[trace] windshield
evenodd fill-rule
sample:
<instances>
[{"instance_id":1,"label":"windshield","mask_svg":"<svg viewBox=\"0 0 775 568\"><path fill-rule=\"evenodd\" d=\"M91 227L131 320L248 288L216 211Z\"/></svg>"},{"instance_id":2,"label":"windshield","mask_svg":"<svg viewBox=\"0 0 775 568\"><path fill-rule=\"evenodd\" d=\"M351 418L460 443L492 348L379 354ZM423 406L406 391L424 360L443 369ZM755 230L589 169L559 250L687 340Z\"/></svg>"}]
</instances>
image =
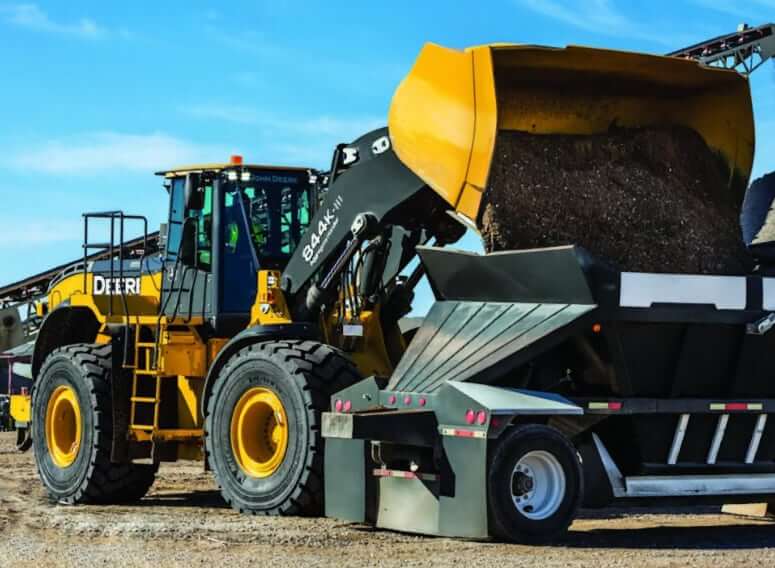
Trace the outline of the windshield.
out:
<instances>
[{"instance_id":1,"label":"windshield","mask_svg":"<svg viewBox=\"0 0 775 568\"><path fill-rule=\"evenodd\" d=\"M248 230L260 264L266 267L279 264L283 265L293 252L310 220L310 186L306 173L278 173L258 172L251 175L247 181L232 182L225 194L225 207L241 217L240 205L235 198L240 197L247 221ZM227 227L226 246L236 246L239 236L240 224L235 223Z\"/></svg>"}]
</instances>

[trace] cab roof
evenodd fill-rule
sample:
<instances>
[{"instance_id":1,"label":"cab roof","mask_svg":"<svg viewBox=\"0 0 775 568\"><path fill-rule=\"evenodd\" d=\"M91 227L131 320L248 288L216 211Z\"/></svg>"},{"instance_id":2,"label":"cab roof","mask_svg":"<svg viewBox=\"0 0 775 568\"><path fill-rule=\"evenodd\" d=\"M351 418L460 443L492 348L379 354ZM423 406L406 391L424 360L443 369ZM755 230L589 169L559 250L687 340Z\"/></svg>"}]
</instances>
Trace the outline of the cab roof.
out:
<instances>
[{"instance_id":1,"label":"cab roof","mask_svg":"<svg viewBox=\"0 0 775 568\"><path fill-rule=\"evenodd\" d=\"M313 170L313 168L300 167L296 166L284 166L253 164L238 164L227 162L222 163L206 163L180 166L167 170L157 171L156 175L163 176L167 178L179 177L188 173L199 172L220 172L228 169L243 170L245 169L263 171L282 171L307 172Z\"/></svg>"}]
</instances>

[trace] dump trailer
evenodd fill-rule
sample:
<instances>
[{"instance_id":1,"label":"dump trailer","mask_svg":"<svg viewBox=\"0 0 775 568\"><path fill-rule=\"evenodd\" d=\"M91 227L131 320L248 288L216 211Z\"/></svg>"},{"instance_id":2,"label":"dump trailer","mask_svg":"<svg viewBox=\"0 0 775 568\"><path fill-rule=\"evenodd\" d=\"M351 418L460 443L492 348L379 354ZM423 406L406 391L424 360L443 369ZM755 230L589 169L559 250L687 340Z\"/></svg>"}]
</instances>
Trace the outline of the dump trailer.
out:
<instances>
[{"instance_id":1,"label":"dump trailer","mask_svg":"<svg viewBox=\"0 0 775 568\"><path fill-rule=\"evenodd\" d=\"M447 493L464 496L463 472L438 469L460 463L446 444L459 444L469 467L479 469L483 451L496 447L483 433L497 404L484 393L469 392L479 403L463 408L464 423L473 412L472 428L452 426L452 436L412 421L434 419L435 399L449 381L439 381L439 393L398 385L401 406L421 405L419 414L382 405L386 378L403 376L429 334L421 329L410 344L398 322L411 310L414 288L433 261L410 265L423 245L443 249L479 223L496 139L500 131L604 133L612 124L627 128L672 123L696 130L726 170L729 193L743 195L753 156L753 121L747 80L735 72L703 68L694 61L575 47L561 49L506 45L483 46L460 52L428 44L394 96L387 125L337 147L326 175L304 169L250 166L237 159L227 163L176 168L163 173L171 207L161 253L128 260L125 256L126 223L138 223L145 233L145 218L112 211L86 215L84 251L108 251L107 259L72 267L51 283L32 360L33 386L28 412L38 472L52 500L69 503L132 501L146 494L160 462L199 457L213 473L225 500L240 511L265 514L320 514L324 500L331 514L376 506L369 496L373 469L362 452L393 463L381 429L355 440L321 436L336 433L323 423L323 412L352 421L364 411L382 413L397 437L404 430L413 442L392 445L409 465L385 470L438 475ZM580 282L582 271L572 266L575 250L558 255L556 268L533 270L557 297L538 294L530 301L543 306L526 321L547 320L533 354L560 340L559 332L595 314L597 286ZM475 301L484 302L481 325L497 315L498 304L515 304L500 322L513 321L526 297L515 292L508 267L491 266L486 262L454 262L453 284L478 289ZM539 423L542 410L573 408L553 390L555 382L574 383L577 375L556 371L548 354L547 366L536 370L526 384L543 394L525 395L522 407L509 399L503 409L531 407ZM576 499L573 483L583 483L569 433L550 432L567 468L562 474L544 449L529 467L554 471ZM417 377L453 353L447 343L424 353ZM612 355L596 350L603 335L596 335L588 354L600 359L599 395L606 401L605 367ZM498 388L483 378L481 362L460 389ZM513 437L517 420L500 422L499 440ZM494 373L509 373L497 353L489 360ZM465 437L488 442L469 455ZM106 226L108 238L94 239L95 222ZM577 280L568 296L558 274ZM365 388L358 399L335 394ZM464 305L462 323L478 317ZM503 449L504 465L514 453ZM414 498L398 490L397 499Z\"/></svg>"},{"instance_id":2,"label":"dump trailer","mask_svg":"<svg viewBox=\"0 0 775 568\"><path fill-rule=\"evenodd\" d=\"M436 535L535 542L554 538L568 528L580 506L603 506L613 502L759 502L775 494L775 435L767 420L775 408L775 391L769 378L775 284L766 242L751 248L759 267L755 273L729 276L625 272L571 242L563 246L480 255L431 247L418 249L436 301L392 374L371 376L335 395L322 419L326 450L325 500L327 516L396 530ZM572 47L561 49L500 45L471 48L462 52L427 45L392 101L389 128L396 155L468 219L479 220L496 140L505 130L539 134L591 134L612 128L678 124L697 131L727 169L729 197L740 203L749 178L754 142L750 96L745 78L738 73L706 68L686 60ZM761 226L767 214L752 215Z\"/></svg>"}]
</instances>

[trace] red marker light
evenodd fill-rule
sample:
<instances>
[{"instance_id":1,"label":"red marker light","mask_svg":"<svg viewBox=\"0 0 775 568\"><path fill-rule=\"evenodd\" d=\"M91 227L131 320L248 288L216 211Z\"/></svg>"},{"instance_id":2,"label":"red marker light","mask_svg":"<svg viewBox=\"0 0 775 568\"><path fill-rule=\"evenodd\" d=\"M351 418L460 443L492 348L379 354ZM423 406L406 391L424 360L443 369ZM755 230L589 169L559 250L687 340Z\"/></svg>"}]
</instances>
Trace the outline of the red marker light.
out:
<instances>
[{"instance_id":1,"label":"red marker light","mask_svg":"<svg viewBox=\"0 0 775 568\"><path fill-rule=\"evenodd\" d=\"M240 155L232 155L230 158L230 164L233 165L242 165L243 163L243 157Z\"/></svg>"},{"instance_id":2,"label":"red marker light","mask_svg":"<svg viewBox=\"0 0 775 568\"><path fill-rule=\"evenodd\" d=\"M412 402L412 398L410 395L406 395L403 400L404 404L406 405L410 405Z\"/></svg>"},{"instance_id":3,"label":"red marker light","mask_svg":"<svg viewBox=\"0 0 775 568\"><path fill-rule=\"evenodd\" d=\"M474 411L472 409L468 409L465 414L465 420L467 424L472 424L474 423L476 419L476 415Z\"/></svg>"},{"instance_id":4,"label":"red marker light","mask_svg":"<svg viewBox=\"0 0 775 568\"><path fill-rule=\"evenodd\" d=\"M487 414L484 410L480 410L477 414L476 421L479 425L484 425L487 421Z\"/></svg>"},{"instance_id":5,"label":"red marker light","mask_svg":"<svg viewBox=\"0 0 775 568\"><path fill-rule=\"evenodd\" d=\"M395 395L391 395L388 400L388 403L391 405L395 404L397 400L396 396Z\"/></svg>"},{"instance_id":6,"label":"red marker light","mask_svg":"<svg viewBox=\"0 0 775 568\"><path fill-rule=\"evenodd\" d=\"M341 412L343 408L343 402L341 399L337 399L335 402L335 409L337 412Z\"/></svg>"},{"instance_id":7,"label":"red marker light","mask_svg":"<svg viewBox=\"0 0 775 568\"><path fill-rule=\"evenodd\" d=\"M350 400L346 400L343 406L344 412L348 412L351 410L352 406L352 404Z\"/></svg>"},{"instance_id":8,"label":"red marker light","mask_svg":"<svg viewBox=\"0 0 775 568\"><path fill-rule=\"evenodd\" d=\"M425 398L420 398L418 402L421 407L427 406L426 405L427 402Z\"/></svg>"}]
</instances>

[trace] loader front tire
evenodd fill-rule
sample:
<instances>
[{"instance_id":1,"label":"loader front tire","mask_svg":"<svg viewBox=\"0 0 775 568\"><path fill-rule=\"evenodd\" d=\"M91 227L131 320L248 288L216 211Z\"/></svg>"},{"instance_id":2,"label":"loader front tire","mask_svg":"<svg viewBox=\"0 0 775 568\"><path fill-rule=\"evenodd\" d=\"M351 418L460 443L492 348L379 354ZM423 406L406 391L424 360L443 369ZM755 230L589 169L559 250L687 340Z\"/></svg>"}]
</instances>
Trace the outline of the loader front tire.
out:
<instances>
[{"instance_id":1,"label":"loader front tire","mask_svg":"<svg viewBox=\"0 0 775 568\"><path fill-rule=\"evenodd\" d=\"M38 473L52 501L65 504L94 503L128 503L142 498L152 485L157 467L149 464L111 463L112 423L112 405L110 384L111 362L111 345L75 344L54 350L44 362L33 389L32 400L33 446Z\"/></svg>"},{"instance_id":2,"label":"loader front tire","mask_svg":"<svg viewBox=\"0 0 775 568\"><path fill-rule=\"evenodd\" d=\"M512 542L533 543L547 542L564 533L573 520L579 508L583 492L583 475L577 452L568 439L555 429L537 424L529 424L510 428L495 443L490 452L488 467L488 505L491 535L499 539Z\"/></svg>"},{"instance_id":3,"label":"loader front tire","mask_svg":"<svg viewBox=\"0 0 775 568\"><path fill-rule=\"evenodd\" d=\"M225 365L217 377L208 403L205 424L205 440L208 463L215 476L223 497L233 508L243 513L273 515L320 515L323 510L323 439L321 435L321 413L328 408L331 395L361 378L352 363L335 349L315 341L283 340L262 342L249 345L236 352Z\"/></svg>"}]
</instances>

